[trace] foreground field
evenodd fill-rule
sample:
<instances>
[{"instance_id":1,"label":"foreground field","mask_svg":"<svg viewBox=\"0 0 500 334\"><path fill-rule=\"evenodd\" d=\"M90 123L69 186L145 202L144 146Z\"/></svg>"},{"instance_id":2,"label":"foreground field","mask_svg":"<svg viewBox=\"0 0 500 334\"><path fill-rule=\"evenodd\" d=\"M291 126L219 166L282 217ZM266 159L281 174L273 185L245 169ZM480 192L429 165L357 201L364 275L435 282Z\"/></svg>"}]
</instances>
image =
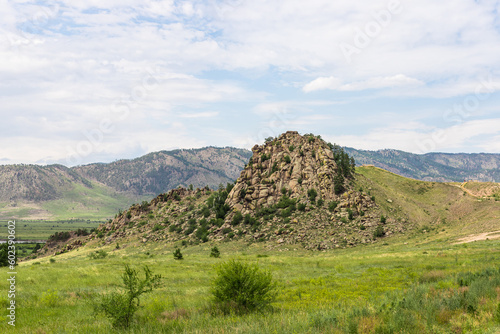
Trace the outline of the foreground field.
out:
<instances>
[{"instance_id":1,"label":"foreground field","mask_svg":"<svg viewBox=\"0 0 500 334\"><path fill-rule=\"evenodd\" d=\"M163 277L163 287L141 298L142 307L136 316L129 332L134 333L439 333L498 333L500 317L500 241L492 240L456 245L439 242L439 235L431 235L426 239L403 236L391 239L383 239L376 244L348 249L320 252L286 248L268 251L263 243L245 244L236 242L220 244L221 258L209 258L211 243L183 248L184 260L176 261L172 255L175 245L133 243L108 246L103 248L109 255L102 259L90 259L89 255L97 250L91 246L57 256L25 262L19 265L16 285L17 293L16 333L110 333L115 332L107 318L93 316L92 299L97 294L116 290L125 264L138 268L144 265ZM215 274L213 265L229 259L235 259L249 263L258 263L261 268L270 270L279 284L279 294L272 312L239 316L222 316L210 312L210 284ZM8 326L4 312L0 320L0 331L5 333ZM0 302L4 311L8 301L5 293L1 295ZM0 291L7 291L6 279L0 281Z\"/></svg>"}]
</instances>

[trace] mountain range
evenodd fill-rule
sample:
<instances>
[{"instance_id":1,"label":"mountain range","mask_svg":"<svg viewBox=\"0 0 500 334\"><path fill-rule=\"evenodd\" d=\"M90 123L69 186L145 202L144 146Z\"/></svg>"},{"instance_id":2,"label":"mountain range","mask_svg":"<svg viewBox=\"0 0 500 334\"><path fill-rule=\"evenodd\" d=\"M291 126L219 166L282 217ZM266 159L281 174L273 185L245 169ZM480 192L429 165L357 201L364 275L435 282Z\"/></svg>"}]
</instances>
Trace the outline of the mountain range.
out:
<instances>
[{"instance_id":1,"label":"mountain range","mask_svg":"<svg viewBox=\"0 0 500 334\"><path fill-rule=\"evenodd\" d=\"M121 160L110 163L97 163L69 168L61 165L40 166L36 165L0 165L0 219L70 219L74 218L97 219L104 219L114 216L116 212L137 202L148 200L161 193L182 186L218 188L220 184L232 183L236 180L252 155L251 151L245 149L208 147L204 148L154 152L132 160ZM428 181L447 182L461 182L465 180L500 182L500 154L470 154L430 153L421 155L395 150L370 151L345 148L346 152L354 158L357 166L372 165L409 178Z\"/></svg>"}]
</instances>

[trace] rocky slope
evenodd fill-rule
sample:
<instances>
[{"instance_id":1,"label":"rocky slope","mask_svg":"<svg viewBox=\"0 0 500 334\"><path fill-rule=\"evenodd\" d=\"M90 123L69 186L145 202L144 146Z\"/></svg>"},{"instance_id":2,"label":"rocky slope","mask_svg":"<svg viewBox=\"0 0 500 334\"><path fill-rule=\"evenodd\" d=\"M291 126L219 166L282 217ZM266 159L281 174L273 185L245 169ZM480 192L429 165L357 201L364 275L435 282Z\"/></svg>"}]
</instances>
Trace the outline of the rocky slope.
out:
<instances>
[{"instance_id":1,"label":"rocky slope","mask_svg":"<svg viewBox=\"0 0 500 334\"><path fill-rule=\"evenodd\" d=\"M302 136L295 132L287 132L274 140L253 148L253 156L234 185L230 184L217 190L208 188L194 189L177 188L157 197L150 202L135 205L100 227L90 235L69 239L52 248L47 247L40 253L63 252L90 242L105 244L118 243L122 245L139 240L143 242L179 242L183 245L211 241L243 240L247 242L266 242L271 247L288 247L285 245L299 245L305 248L318 250L352 246L363 243L371 243L386 235L404 232L413 226L404 219L386 218L372 197L357 185L353 174L353 161L339 147L326 143L318 137L311 135Z\"/></svg>"}]
</instances>

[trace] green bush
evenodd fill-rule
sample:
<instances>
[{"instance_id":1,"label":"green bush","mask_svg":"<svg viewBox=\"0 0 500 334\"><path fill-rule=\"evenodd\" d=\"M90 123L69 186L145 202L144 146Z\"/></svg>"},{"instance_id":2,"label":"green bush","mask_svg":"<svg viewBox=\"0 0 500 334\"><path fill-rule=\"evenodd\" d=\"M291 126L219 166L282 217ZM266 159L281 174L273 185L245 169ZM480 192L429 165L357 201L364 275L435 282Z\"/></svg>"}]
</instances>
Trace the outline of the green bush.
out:
<instances>
[{"instance_id":1,"label":"green bush","mask_svg":"<svg viewBox=\"0 0 500 334\"><path fill-rule=\"evenodd\" d=\"M225 314L234 313L240 314L255 311L262 311L270 307L270 304L275 300L277 293L277 286L272 277L271 273L260 269L257 265L251 265L232 260L221 264L216 267L217 276L212 283L212 287L211 292L213 296L214 305Z\"/></svg>"},{"instance_id":2,"label":"green bush","mask_svg":"<svg viewBox=\"0 0 500 334\"><path fill-rule=\"evenodd\" d=\"M317 196L318 195L316 190L313 188L312 188L308 190L307 194L311 202L314 203Z\"/></svg>"},{"instance_id":3,"label":"green bush","mask_svg":"<svg viewBox=\"0 0 500 334\"><path fill-rule=\"evenodd\" d=\"M331 212L334 212L337 206L338 206L338 202L334 201L330 201L332 202L329 202L328 206L328 210Z\"/></svg>"},{"instance_id":4,"label":"green bush","mask_svg":"<svg viewBox=\"0 0 500 334\"><path fill-rule=\"evenodd\" d=\"M179 248L176 248L173 254L175 260L182 260L183 258L183 256Z\"/></svg>"},{"instance_id":5,"label":"green bush","mask_svg":"<svg viewBox=\"0 0 500 334\"><path fill-rule=\"evenodd\" d=\"M386 223L386 217L383 215L381 215L380 220L381 223L384 224Z\"/></svg>"},{"instance_id":6,"label":"green bush","mask_svg":"<svg viewBox=\"0 0 500 334\"><path fill-rule=\"evenodd\" d=\"M218 246L214 246L211 250L210 257L219 258L220 256L220 252L217 247Z\"/></svg>"},{"instance_id":7,"label":"green bush","mask_svg":"<svg viewBox=\"0 0 500 334\"><path fill-rule=\"evenodd\" d=\"M107 257L108 253L105 251L103 250L99 250L89 254L88 257L91 259L103 259Z\"/></svg>"},{"instance_id":8,"label":"green bush","mask_svg":"<svg viewBox=\"0 0 500 334\"><path fill-rule=\"evenodd\" d=\"M160 285L161 275L154 275L146 265L144 268L145 278L142 280L139 279L137 271L125 264L125 271L122 276L123 286L124 292L115 292L98 296L97 301L94 305L94 313L101 313L110 318L114 327L128 328L135 313L140 308L140 302L139 298L142 294L150 292Z\"/></svg>"},{"instance_id":9,"label":"green bush","mask_svg":"<svg viewBox=\"0 0 500 334\"><path fill-rule=\"evenodd\" d=\"M234 226L239 225L243 219L243 216L240 211L236 211L232 219L232 223L230 223Z\"/></svg>"},{"instance_id":10,"label":"green bush","mask_svg":"<svg viewBox=\"0 0 500 334\"><path fill-rule=\"evenodd\" d=\"M306 204L302 203L298 203L297 205L297 209L302 212L304 212L306 208Z\"/></svg>"}]
</instances>

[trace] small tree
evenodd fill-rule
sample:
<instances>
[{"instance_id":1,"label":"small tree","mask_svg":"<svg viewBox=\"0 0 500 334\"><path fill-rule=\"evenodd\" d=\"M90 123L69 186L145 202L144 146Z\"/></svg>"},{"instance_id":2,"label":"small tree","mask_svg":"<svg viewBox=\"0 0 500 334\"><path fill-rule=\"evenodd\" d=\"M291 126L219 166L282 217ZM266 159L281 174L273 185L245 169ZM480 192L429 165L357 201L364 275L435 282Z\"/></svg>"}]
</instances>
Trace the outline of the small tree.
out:
<instances>
[{"instance_id":1,"label":"small tree","mask_svg":"<svg viewBox=\"0 0 500 334\"><path fill-rule=\"evenodd\" d=\"M211 250L210 257L212 257L219 258L220 256L220 252L217 247L218 246L214 246Z\"/></svg>"},{"instance_id":2,"label":"small tree","mask_svg":"<svg viewBox=\"0 0 500 334\"><path fill-rule=\"evenodd\" d=\"M270 272L263 271L256 265L245 264L234 260L231 260L216 267L217 276L213 282L211 291L213 296L215 305L224 313L244 313L254 311L261 311L268 307L275 299L277 292L277 287Z\"/></svg>"},{"instance_id":3,"label":"small tree","mask_svg":"<svg viewBox=\"0 0 500 334\"><path fill-rule=\"evenodd\" d=\"M316 190L314 188L310 188L312 189L309 189L307 193L309 198L312 203L314 203L317 196L318 195Z\"/></svg>"},{"instance_id":4,"label":"small tree","mask_svg":"<svg viewBox=\"0 0 500 334\"><path fill-rule=\"evenodd\" d=\"M115 292L108 294L103 294L98 297L98 301L94 305L94 313L102 313L111 319L114 327L128 328L135 313L140 308L140 302L139 298L142 294L150 292L160 285L161 275L154 275L146 265L144 268L145 278L141 281L138 276L138 272L125 264L125 271L122 275L123 286L124 292Z\"/></svg>"},{"instance_id":5,"label":"small tree","mask_svg":"<svg viewBox=\"0 0 500 334\"><path fill-rule=\"evenodd\" d=\"M180 249L178 248L176 248L173 254L174 258L174 259L178 260L182 260L183 258L183 256Z\"/></svg>"}]
</instances>

